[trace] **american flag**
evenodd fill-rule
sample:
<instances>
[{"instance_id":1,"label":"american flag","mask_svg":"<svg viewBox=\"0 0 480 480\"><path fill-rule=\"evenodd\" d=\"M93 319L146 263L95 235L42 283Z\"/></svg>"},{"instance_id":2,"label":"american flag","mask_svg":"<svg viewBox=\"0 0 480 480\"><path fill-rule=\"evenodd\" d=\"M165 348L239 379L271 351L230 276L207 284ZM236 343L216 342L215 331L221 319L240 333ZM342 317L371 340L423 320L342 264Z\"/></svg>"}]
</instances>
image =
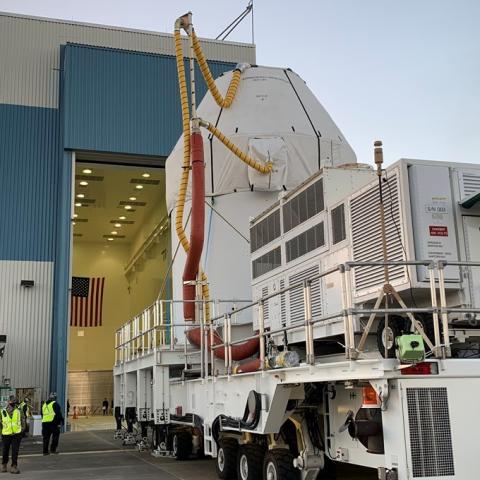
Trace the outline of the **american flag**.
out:
<instances>
[{"instance_id":1,"label":"american flag","mask_svg":"<svg viewBox=\"0 0 480 480\"><path fill-rule=\"evenodd\" d=\"M105 278L72 277L71 304L71 314L70 325L76 327L94 327L102 325L102 309Z\"/></svg>"}]
</instances>

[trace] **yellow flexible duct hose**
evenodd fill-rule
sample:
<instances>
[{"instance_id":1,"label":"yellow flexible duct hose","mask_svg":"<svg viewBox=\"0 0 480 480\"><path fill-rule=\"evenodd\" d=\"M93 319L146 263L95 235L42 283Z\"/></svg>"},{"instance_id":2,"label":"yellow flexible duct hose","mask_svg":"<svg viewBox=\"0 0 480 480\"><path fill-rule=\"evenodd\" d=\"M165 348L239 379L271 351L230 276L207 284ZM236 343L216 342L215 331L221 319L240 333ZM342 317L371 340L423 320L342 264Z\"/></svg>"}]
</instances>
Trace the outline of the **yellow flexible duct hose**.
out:
<instances>
[{"instance_id":1,"label":"yellow flexible duct hose","mask_svg":"<svg viewBox=\"0 0 480 480\"><path fill-rule=\"evenodd\" d=\"M178 193L177 208L175 223L176 233L186 254L190 248L190 244L184 229L183 222L185 202L190 170L190 113L188 99L188 95L185 72L182 42L180 29L175 28L174 36L178 79L179 85L182 114L184 149L182 169L182 174ZM205 315L205 320L208 324L210 320L209 288L206 275L203 271L199 271L202 281L202 295L204 300L206 300Z\"/></svg>"},{"instance_id":2,"label":"yellow flexible duct hose","mask_svg":"<svg viewBox=\"0 0 480 480\"><path fill-rule=\"evenodd\" d=\"M216 85L205 58L199 41L193 29L192 33L193 47L201 71L209 90L220 108L229 108L234 100L239 83L241 74L239 70L234 70L232 77L225 99L223 98Z\"/></svg>"},{"instance_id":3,"label":"yellow flexible duct hose","mask_svg":"<svg viewBox=\"0 0 480 480\"><path fill-rule=\"evenodd\" d=\"M206 128L231 151L239 158L245 163L252 168L263 174L271 173L273 166L274 165L270 162L263 164L257 161L253 158L244 152L233 143L219 130L214 126L208 122L201 121L201 125Z\"/></svg>"},{"instance_id":4,"label":"yellow flexible duct hose","mask_svg":"<svg viewBox=\"0 0 480 480\"><path fill-rule=\"evenodd\" d=\"M176 231L185 253L189 251L190 246L184 230L183 223L184 210L186 194L188 184L190 167L190 116L187 87L185 73L184 61L181 35L179 29L175 29L174 33L177 69L182 114L184 149L183 159L182 172L178 194L175 224Z\"/></svg>"}]
</instances>

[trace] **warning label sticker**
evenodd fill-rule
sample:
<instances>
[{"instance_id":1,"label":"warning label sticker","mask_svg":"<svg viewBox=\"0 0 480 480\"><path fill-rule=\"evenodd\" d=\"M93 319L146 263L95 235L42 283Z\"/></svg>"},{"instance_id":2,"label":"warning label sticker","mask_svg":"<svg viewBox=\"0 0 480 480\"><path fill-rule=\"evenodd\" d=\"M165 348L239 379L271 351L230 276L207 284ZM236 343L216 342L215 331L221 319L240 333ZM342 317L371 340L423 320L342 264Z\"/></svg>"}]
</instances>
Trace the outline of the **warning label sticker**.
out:
<instances>
[{"instance_id":1,"label":"warning label sticker","mask_svg":"<svg viewBox=\"0 0 480 480\"><path fill-rule=\"evenodd\" d=\"M448 237L448 230L447 226L434 226L430 225L429 227L429 231L430 235L431 236Z\"/></svg>"}]
</instances>

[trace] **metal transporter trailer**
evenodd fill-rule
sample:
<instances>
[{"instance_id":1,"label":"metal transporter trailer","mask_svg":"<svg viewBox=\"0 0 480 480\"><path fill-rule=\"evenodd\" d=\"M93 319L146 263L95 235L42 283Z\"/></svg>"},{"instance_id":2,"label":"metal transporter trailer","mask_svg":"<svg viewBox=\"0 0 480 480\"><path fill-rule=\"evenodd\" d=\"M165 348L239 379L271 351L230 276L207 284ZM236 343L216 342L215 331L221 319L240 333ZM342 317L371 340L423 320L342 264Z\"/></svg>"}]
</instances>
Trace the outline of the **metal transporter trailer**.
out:
<instances>
[{"instance_id":1,"label":"metal transporter trailer","mask_svg":"<svg viewBox=\"0 0 480 480\"><path fill-rule=\"evenodd\" d=\"M387 261L382 258L377 202L378 186L374 171L355 168L325 168L274 204L251 223L253 301L222 312L220 302L211 302L212 320L205 323L205 301L196 301L200 344L198 349L176 333L192 325L173 318L174 302L160 300L117 331L114 385L118 422L125 418L130 434L118 436L146 445L151 426L153 454L172 454L182 461L193 455L214 456L219 478L268 480L333 478L336 461L376 468L380 479L468 480L480 471L476 440L480 424L477 413L480 385L479 277L480 169L471 165L405 160L391 166L379 179L382 184ZM235 347L258 339L258 355L244 363L235 361ZM292 223L296 208L305 201L306 214ZM138 436L133 433L135 422L141 426Z\"/></svg>"}]
</instances>

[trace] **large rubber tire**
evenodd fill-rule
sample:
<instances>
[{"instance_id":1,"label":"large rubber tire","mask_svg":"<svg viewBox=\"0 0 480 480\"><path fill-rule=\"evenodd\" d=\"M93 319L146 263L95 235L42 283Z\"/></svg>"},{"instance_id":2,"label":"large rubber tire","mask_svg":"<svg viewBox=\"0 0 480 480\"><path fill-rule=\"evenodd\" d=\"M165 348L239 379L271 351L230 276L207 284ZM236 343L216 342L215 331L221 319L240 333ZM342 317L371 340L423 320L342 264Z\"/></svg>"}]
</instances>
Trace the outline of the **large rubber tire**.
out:
<instances>
[{"instance_id":1,"label":"large rubber tire","mask_svg":"<svg viewBox=\"0 0 480 480\"><path fill-rule=\"evenodd\" d=\"M223 480L235 480L237 477L237 453L239 448L238 443L235 439L229 438L219 440L217 451L217 457L215 461L216 472L218 477Z\"/></svg>"},{"instance_id":2,"label":"large rubber tire","mask_svg":"<svg viewBox=\"0 0 480 480\"><path fill-rule=\"evenodd\" d=\"M188 459L192 453L192 437L190 433L184 431L174 432L172 439L172 452L175 458L180 461Z\"/></svg>"},{"instance_id":3,"label":"large rubber tire","mask_svg":"<svg viewBox=\"0 0 480 480\"><path fill-rule=\"evenodd\" d=\"M237 476L238 480L258 480L262 478L263 462L265 450L261 445L247 444L239 447L237 455Z\"/></svg>"},{"instance_id":4,"label":"large rubber tire","mask_svg":"<svg viewBox=\"0 0 480 480\"><path fill-rule=\"evenodd\" d=\"M383 358L396 358L396 338L407 332L407 322L403 317L391 315L388 320L388 332L385 328L385 320L383 317L380 321L377 328L377 347ZM385 342L388 341L387 348L388 346L387 357L385 354Z\"/></svg>"},{"instance_id":5,"label":"large rubber tire","mask_svg":"<svg viewBox=\"0 0 480 480\"><path fill-rule=\"evenodd\" d=\"M294 458L288 449L274 449L267 452L264 459L263 468L263 480L300 480L300 471L293 466L293 462Z\"/></svg>"}]
</instances>

